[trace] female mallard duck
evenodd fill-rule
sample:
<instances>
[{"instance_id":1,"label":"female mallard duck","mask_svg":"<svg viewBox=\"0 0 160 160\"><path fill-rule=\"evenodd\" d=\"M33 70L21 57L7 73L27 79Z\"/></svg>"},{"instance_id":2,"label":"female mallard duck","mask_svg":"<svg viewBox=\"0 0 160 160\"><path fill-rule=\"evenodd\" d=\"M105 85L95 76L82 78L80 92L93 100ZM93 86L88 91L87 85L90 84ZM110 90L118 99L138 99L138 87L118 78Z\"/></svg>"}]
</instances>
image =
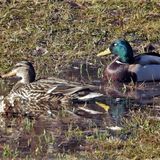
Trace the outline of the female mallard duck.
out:
<instances>
[{"instance_id":1,"label":"female mallard duck","mask_svg":"<svg viewBox=\"0 0 160 160\"><path fill-rule=\"evenodd\" d=\"M22 61L18 63L17 63L11 71L6 74L1 75L1 78L5 78L13 76L15 76L19 78L19 80L12 89L8 95L1 100L1 104L0 109L1 112L12 112L25 114L28 113L43 113L45 109L46 110L50 112L51 111L58 108L61 104L61 103L71 101L77 99L84 101L82 100L87 100L87 99L86 95L90 94L89 98L92 98L103 95L91 91L91 86L83 86L78 83L68 82L64 80L51 77L46 79L42 79L35 81L35 71L33 66L30 62L26 61Z\"/></svg>"},{"instance_id":2,"label":"female mallard duck","mask_svg":"<svg viewBox=\"0 0 160 160\"><path fill-rule=\"evenodd\" d=\"M131 82L129 81L137 82L156 81L160 80L160 55L156 53L146 53L135 56L133 55L133 51L131 46L130 45L126 40L122 39L118 39L112 43L108 49L98 54L97 56L102 56L107 55L112 53L113 54L117 56L118 56L112 63L108 65L104 71L104 80L111 80L121 82Z\"/></svg>"}]
</instances>

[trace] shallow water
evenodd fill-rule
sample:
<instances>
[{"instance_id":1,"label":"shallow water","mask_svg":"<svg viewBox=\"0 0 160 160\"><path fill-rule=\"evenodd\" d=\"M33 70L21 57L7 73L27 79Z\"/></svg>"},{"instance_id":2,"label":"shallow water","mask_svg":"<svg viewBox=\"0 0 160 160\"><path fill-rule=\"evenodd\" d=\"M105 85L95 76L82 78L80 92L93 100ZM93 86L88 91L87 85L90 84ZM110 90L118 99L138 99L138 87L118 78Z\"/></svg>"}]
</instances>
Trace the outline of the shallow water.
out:
<instances>
[{"instance_id":1,"label":"shallow water","mask_svg":"<svg viewBox=\"0 0 160 160\"><path fill-rule=\"evenodd\" d=\"M130 110L135 110L140 109L145 110L149 110L151 117L159 117L160 106L159 108L160 100L159 101L160 92L160 86L159 82L152 82L144 84L130 85L112 84L106 85L102 84L98 75L99 68L87 63L83 67L82 63L75 62L66 69L60 76L61 78L86 83L96 84L95 91L105 94L104 96L85 103L74 104L63 108L62 110L56 112L52 115L42 115L39 117L26 117L14 115L5 116L1 114L0 121L0 158L16 157L22 158L26 157L30 158L37 157L35 158L51 159L55 158L60 153L65 152L70 153L79 151L83 151L87 148L85 141L85 136L96 136L97 132L94 131L98 128L98 132L106 132L109 136L118 136L113 132L109 127L117 126L122 127L121 120L125 117L127 117ZM1 81L0 89L1 91L0 95L4 95L8 93L12 85L11 81ZM108 112L102 107L95 102L101 102L101 103L109 106ZM119 134L118 137L122 137Z\"/></svg>"}]
</instances>

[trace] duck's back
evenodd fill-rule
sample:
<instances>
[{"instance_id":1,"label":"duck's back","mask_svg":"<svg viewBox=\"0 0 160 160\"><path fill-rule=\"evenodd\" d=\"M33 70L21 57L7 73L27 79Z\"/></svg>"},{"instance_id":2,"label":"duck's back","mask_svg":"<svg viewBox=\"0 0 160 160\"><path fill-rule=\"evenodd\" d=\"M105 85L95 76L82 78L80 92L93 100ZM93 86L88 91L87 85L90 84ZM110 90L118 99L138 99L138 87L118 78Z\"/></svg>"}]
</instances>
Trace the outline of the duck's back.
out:
<instances>
[{"instance_id":1,"label":"duck's back","mask_svg":"<svg viewBox=\"0 0 160 160\"><path fill-rule=\"evenodd\" d=\"M160 66L160 54L156 53L152 52L154 53L150 52L152 53L148 53L140 54L134 57L135 61L134 60L134 64L139 64L143 65L152 64L159 64Z\"/></svg>"}]
</instances>

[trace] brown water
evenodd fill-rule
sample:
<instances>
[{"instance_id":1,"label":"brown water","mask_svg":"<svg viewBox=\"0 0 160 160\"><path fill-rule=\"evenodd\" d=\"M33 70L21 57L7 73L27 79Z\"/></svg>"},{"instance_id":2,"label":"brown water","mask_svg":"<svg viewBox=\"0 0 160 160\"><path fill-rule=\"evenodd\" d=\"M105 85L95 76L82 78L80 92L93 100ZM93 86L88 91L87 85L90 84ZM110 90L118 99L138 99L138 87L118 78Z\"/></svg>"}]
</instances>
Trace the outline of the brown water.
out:
<instances>
[{"instance_id":1,"label":"brown water","mask_svg":"<svg viewBox=\"0 0 160 160\"><path fill-rule=\"evenodd\" d=\"M70 80L79 82L96 84L97 88L96 91L103 93L105 96L93 100L87 103L75 104L66 108L64 108L60 111L56 111L53 115L44 115L35 118L12 115L7 116L1 115L0 120L0 158L9 158L13 157L24 158L24 157L40 159L55 159L60 153L65 152L70 153L87 150L88 146L85 142L85 138L91 136L96 136L98 128L98 132L106 133L108 137L109 136L116 136L121 137L121 134L115 134L108 128L112 126L117 126L122 127L121 122L122 118L127 117L129 110L136 110L140 108L143 110L149 110L151 117L159 116L160 106L159 108L160 101L158 97L160 94L160 85L158 82L154 83L138 84L138 86L111 85L102 85L99 77L98 76L99 71L98 68L90 64L81 64L76 62L71 65L62 73L61 73L60 77ZM0 86L1 94L2 95L6 94L10 89L12 83L2 81ZM103 108L96 104L97 101L110 106L107 113ZM87 110L99 111L96 113L92 114ZM84 110L77 108L80 107L88 109Z\"/></svg>"}]
</instances>

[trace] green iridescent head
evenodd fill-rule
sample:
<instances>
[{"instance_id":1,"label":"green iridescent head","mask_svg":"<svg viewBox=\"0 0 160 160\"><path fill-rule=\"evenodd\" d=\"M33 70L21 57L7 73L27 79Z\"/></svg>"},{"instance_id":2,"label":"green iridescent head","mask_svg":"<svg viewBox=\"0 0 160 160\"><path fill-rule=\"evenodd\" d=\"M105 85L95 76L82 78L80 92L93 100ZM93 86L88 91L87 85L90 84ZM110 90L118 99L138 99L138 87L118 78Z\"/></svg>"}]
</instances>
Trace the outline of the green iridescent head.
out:
<instances>
[{"instance_id":1,"label":"green iridescent head","mask_svg":"<svg viewBox=\"0 0 160 160\"><path fill-rule=\"evenodd\" d=\"M130 45L126 40L122 39L117 39L119 40L114 41L107 50L104 51L98 54L98 56L102 56L107 55L112 53L113 54L119 56L119 60L124 63L132 63L133 61L134 60L132 47Z\"/></svg>"}]
</instances>

